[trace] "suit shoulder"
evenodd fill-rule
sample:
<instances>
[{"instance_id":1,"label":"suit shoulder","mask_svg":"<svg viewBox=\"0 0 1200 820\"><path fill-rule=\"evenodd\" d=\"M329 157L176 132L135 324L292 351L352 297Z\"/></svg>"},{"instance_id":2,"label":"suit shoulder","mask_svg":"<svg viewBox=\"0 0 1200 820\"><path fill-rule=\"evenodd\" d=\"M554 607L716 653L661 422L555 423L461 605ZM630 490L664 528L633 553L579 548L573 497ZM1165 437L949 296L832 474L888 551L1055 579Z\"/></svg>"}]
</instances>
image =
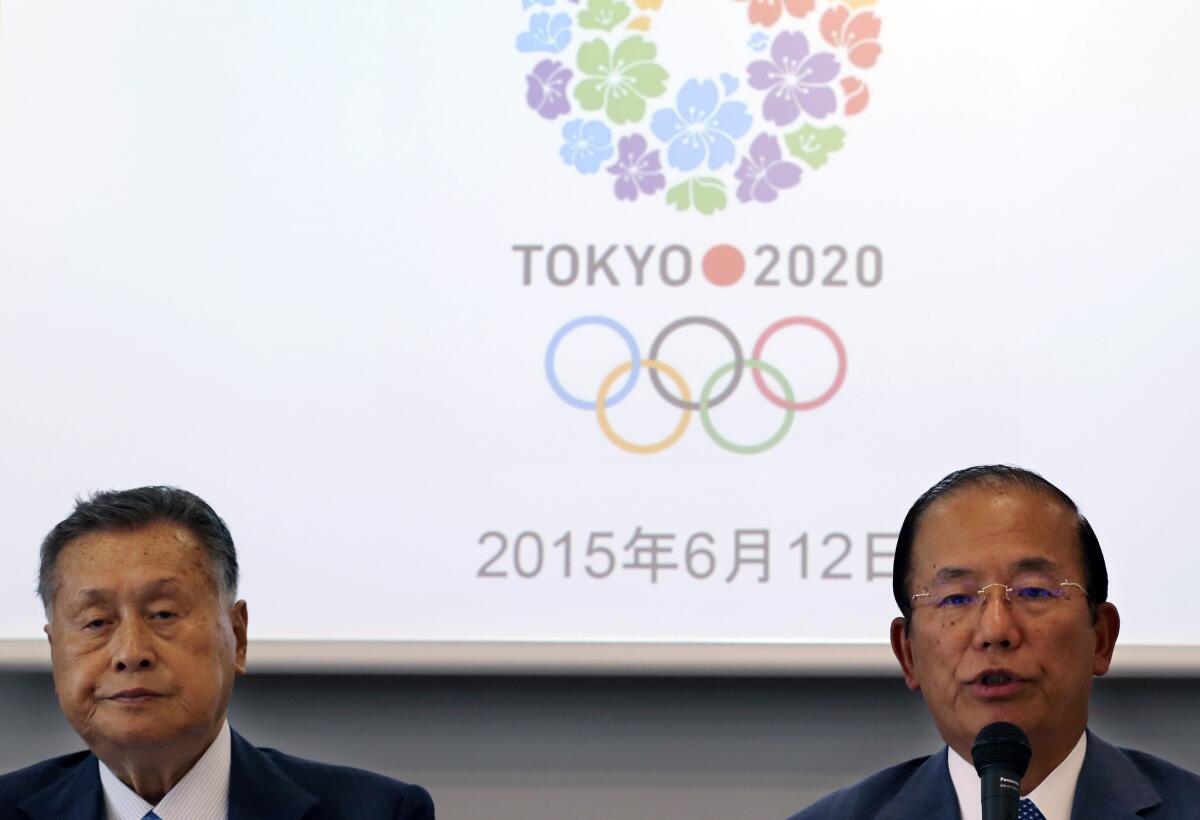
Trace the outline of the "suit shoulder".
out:
<instances>
[{"instance_id":1,"label":"suit shoulder","mask_svg":"<svg viewBox=\"0 0 1200 820\"><path fill-rule=\"evenodd\" d=\"M1200 804L1200 776L1166 760L1144 752L1125 748L1119 749L1133 765L1153 783L1163 797L1173 802L1181 798L1188 798L1191 806Z\"/></svg>"},{"instance_id":2,"label":"suit shoulder","mask_svg":"<svg viewBox=\"0 0 1200 820\"><path fill-rule=\"evenodd\" d=\"M929 755L907 761L880 771L855 784L836 791L822 798L804 810L793 816L790 820L843 820L847 818L862 818L873 817L887 801L894 797L912 777L915 772L929 760Z\"/></svg>"},{"instance_id":3,"label":"suit shoulder","mask_svg":"<svg viewBox=\"0 0 1200 820\"><path fill-rule=\"evenodd\" d=\"M353 794L359 797L370 795L373 801L383 801L398 808L397 816L417 820L432 820L434 813L432 798L423 787L366 770L342 765L324 763L294 756L272 748L257 749L286 775L320 798L335 798L342 795Z\"/></svg>"},{"instance_id":4,"label":"suit shoulder","mask_svg":"<svg viewBox=\"0 0 1200 820\"><path fill-rule=\"evenodd\" d=\"M61 778L88 758L90 752L82 751L42 761L21 769L0 776L0 805L6 805L22 799Z\"/></svg>"}]
</instances>

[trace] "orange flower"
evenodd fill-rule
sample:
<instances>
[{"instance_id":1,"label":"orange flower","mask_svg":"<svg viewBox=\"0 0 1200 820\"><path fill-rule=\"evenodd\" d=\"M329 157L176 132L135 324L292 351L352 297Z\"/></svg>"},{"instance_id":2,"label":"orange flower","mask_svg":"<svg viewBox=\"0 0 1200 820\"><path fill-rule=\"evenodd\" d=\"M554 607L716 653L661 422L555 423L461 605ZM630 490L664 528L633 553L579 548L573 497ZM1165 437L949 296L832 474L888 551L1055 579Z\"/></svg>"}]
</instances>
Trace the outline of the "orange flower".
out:
<instances>
[{"instance_id":1,"label":"orange flower","mask_svg":"<svg viewBox=\"0 0 1200 820\"><path fill-rule=\"evenodd\" d=\"M832 46L844 48L851 63L860 68L868 68L874 65L883 50L878 43L881 27L881 21L872 11L862 11L851 16L851 12L844 5L828 10L822 17L820 26L823 38Z\"/></svg>"},{"instance_id":2,"label":"orange flower","mask_svg":"<svg viewBox=\"0 0 1200 820\"><path fill-rule=\"evenodd\" d=\"M779 21L785 9L793 17L802 18L815 8L815 0L749 0L750 4L748 11L750 23L767 27L771 27Z\"/></svg>"},{"instance_id":3,"label":"orange flower","mask_svg":"<svg viewBox=\"0 0 1200 820\"><path fill-rule=\"evenodd\" d=\"M856 115L866 108L870 99L868 86L856 77L845 77L840 82L845 100L844 113L848 116Z\"/></svg>"}]
</instances>

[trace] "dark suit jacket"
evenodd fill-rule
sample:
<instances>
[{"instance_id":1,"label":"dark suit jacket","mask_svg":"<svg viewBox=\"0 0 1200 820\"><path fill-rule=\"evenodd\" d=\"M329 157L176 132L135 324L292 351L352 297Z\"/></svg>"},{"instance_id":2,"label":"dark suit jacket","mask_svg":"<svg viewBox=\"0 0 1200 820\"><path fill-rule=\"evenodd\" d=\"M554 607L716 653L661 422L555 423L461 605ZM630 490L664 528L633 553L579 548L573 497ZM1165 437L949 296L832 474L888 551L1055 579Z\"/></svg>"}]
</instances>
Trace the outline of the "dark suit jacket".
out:
<instances>
[{"instance_id":1,"label":"dark suit jacket","mask_svg":"<svg viewBox=\"0 0 1200 820\"><path fill-rule=\"evenodd\" d=\"M434 820L434 806L428 793L422 788L361 770L311 762L270 749L256 749L237 733L233 733L230 790L228 816L230 820L331 820L349 818L368 820ZM97 758L89 752L79 752L40 763L0 777L0 820L105 820L105 806Z\"/></svg>"},{"instance_id":2,"label":"dark suit jacket","mask_svg":"<svg viewBox=\"0 0 1200 820\"><path fill-rule=\"evenodd\" d=\"M1086 755L1076 788L1071 820L1132 820L1138 817L1158 820L1196 820L1200 815L1200 777L1151 755L1112 746L1088 732ZM893 820L960 820L958 801L948 770L947 748L940 753L886 769L849 788L834 792L795 816L791 820Z\"/></svg>"}]
</instances>

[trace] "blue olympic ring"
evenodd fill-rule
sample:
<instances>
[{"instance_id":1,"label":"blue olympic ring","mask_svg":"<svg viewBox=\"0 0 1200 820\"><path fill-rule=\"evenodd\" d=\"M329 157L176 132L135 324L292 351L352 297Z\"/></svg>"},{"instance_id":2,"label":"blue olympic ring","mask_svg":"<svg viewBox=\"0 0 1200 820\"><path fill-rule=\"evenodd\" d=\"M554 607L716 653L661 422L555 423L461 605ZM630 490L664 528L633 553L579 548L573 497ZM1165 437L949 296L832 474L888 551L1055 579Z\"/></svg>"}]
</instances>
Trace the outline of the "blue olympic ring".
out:
<instances>
[{"instance_id":1,"label":"blue olympic ring","mask_svg":"<svg viewBox=\"0 0 1200 820\"><path fill-rule=\"evenodd\" d=\"M567 392L558 380L555 370L555 358L558 346L568 333L582 325L599 325L612 329L622 337L630 351L632 366L629 376L620 390L606 400L604 408L612 407L622 400L633 390L641 370L641 358L636 341L628 329L614 320L604 316L594 315L580 317L570 321L564 325L555 333L550 342L545 355L545 372L551 387L557 396L570 405L580 409L595 410L597 402L580 399Z\"/></svg>"}]
</instances>

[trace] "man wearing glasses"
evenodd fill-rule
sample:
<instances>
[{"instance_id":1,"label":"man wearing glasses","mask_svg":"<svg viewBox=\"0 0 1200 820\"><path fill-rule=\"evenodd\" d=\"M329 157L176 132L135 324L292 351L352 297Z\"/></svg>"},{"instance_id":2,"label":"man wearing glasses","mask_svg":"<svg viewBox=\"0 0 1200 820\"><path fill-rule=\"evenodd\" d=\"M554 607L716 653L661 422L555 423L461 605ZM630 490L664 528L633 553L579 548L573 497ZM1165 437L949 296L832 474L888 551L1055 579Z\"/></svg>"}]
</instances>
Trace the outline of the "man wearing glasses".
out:
<instances>
[{"instance_id":1,"label":"man wearing glasses","mask_svg":"<svg viewBox=\"0 0 1200 820\"><path fill-rule=\"evenodd\" d=\"M916 818L980 820L980 780L971 762L974 738L983 727L999 720L1018 725L1028 737L1033 756L1021 783L1020 820L1057 820L1140 817L1179 820L1200 818L1200 777L1150 755L1114 747L1086 730L1092 679L1108 672L1121 623L1116 607L1107 601L1108 580L1104 557L1091 526L1066 494L1034 472L1006 466L978 466L954 472L928 490L911 507L900 530L894 561L893 591L902 615L891 623L891 644L910 690L920 690L947 748L940 753L885 770L852 787L833 793L792 819L825 818Z\"/></svg>"}]
</instances>

